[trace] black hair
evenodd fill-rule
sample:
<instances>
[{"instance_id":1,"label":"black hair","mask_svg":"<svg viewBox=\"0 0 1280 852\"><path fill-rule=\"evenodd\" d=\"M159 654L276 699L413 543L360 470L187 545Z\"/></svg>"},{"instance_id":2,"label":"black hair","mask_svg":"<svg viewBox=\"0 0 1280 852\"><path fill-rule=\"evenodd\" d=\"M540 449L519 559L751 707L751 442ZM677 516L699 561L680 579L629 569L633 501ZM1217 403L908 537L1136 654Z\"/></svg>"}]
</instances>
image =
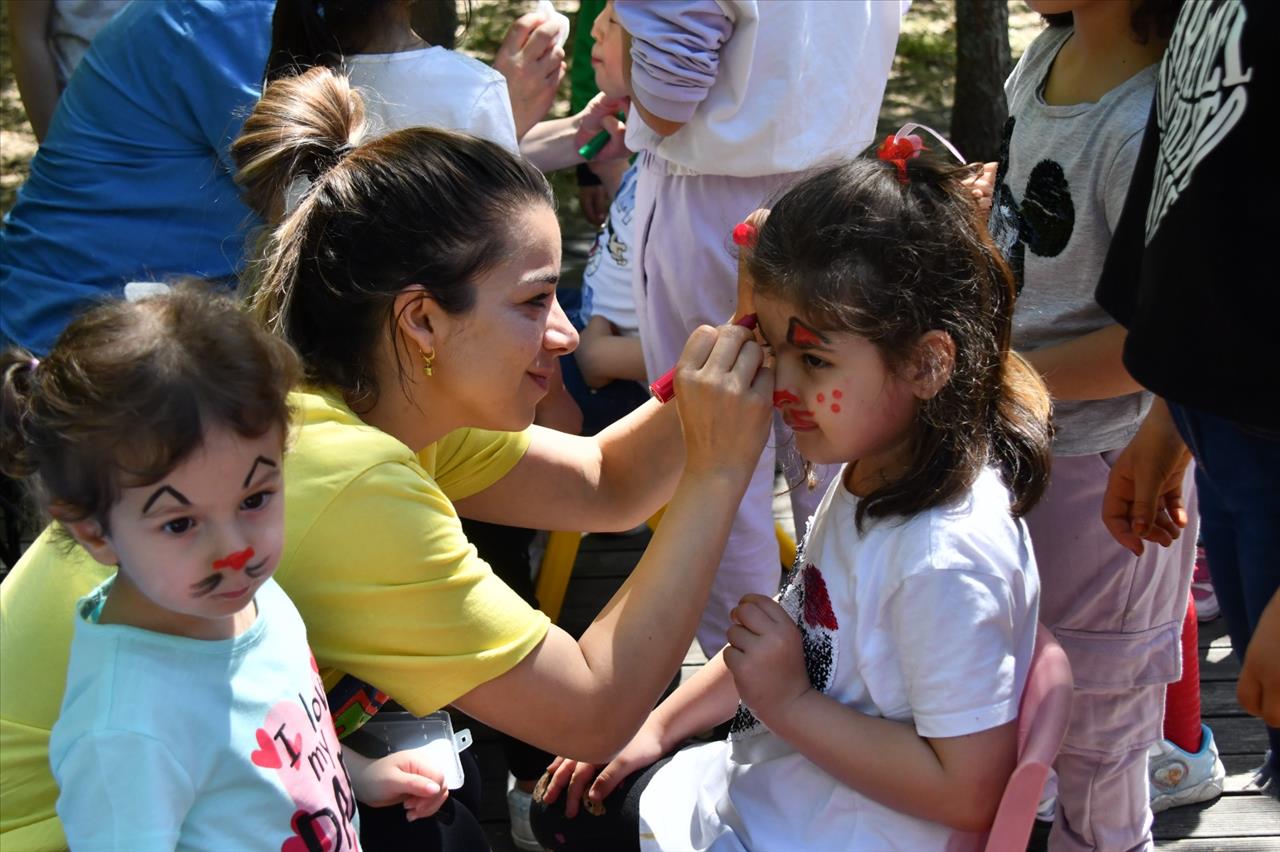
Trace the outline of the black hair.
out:
<instances>
[{"instance_id":1,"label":"black hair","mask_svg":"<svg viewBox=\"0 0 1280 852\"><path fill-rule=\"evenodd\" d=\"M935 328L949 335L956 349L949 379L935 396L922 402L910 466L902 477L878 488L858 503L857 519L912 514L949 501L971 485L984 465L995 464L1013 495L1012 513L1022 515L1036 503L1047 482L1050 456L1049 399L1040 377L1009 348L1014 294L1013 275L988 236L963 180L970 170L943 165L926 154L906 161L904 181L895 164L864 157L816 171L789 190L773 207L745 261L758 293L788 302L818 329L861 335L876 345L890 369L901 370L917 356L920 337Z\"/></svg>"}]
</instances>

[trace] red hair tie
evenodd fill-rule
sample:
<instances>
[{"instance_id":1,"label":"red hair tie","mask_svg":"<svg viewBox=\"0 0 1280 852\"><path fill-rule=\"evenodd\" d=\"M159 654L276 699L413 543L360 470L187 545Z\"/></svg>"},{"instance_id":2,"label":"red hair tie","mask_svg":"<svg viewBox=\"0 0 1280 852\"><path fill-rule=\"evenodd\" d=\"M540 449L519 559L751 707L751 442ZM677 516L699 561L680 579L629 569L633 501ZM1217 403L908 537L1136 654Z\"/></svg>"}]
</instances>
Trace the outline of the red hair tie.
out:
<instances>
[{"instance_id":1,"label":"red hair tie","mask_svg":"<svg viewBox=\"0 0 1280 852\"><path fill-rule=\"evenodd\" d=\"M740 247L750 247L754 246L758 238L758 231L756 226L746 221L742 221L733 228L732 237L734 244Z\"/></svg>"},{"instance_id":2,"label":"red hair tie","mask_svg":"<svg viewBox=\"0 0 1280 852\"><path fill-rule=\"evenodd\" d=\"M910 121L902 127L897 133L887 137L876 152L879 159L893 163L897 169L899 182L905 185L909 182L906 165L907 160L919 156L920 152L925 149L921 137L910 132L916 128L926 131L936 138L952 155L961 165L967 162L959 151L943 136L928 126Z\"/></svg>"},{"instance_id":3,"label":"red hair tie","mask_svg":"<svg viewBox=\"0 0 1280 852\"><path fill-rule=\"evenodd\" d=\"M897 169L899 182L905 185L909 182L906 164L907 160L918 156L924 148L921 138L916 135L911 134L902 136L894 135L887 136L877 151L878 159L893 163Z\"/></svg>"}]
</instances>

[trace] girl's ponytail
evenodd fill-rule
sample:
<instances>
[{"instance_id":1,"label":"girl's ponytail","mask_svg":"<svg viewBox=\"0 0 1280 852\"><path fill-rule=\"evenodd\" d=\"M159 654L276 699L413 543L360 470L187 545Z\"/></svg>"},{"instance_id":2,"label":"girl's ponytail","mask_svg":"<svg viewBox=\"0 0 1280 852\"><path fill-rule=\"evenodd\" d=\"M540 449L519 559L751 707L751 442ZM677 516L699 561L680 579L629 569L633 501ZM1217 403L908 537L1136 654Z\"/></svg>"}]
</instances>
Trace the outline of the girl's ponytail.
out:
<instances>
[{"instance_id":1,"label":"girl's ponytail","mask_svg":"<svg viewBox=\"0 0 1280 852\"><path fill-rule=\"evenodd\" d=\"M1020 518L1039 501L1048 483L1052 454L1050 417L1051 399L1039 374L1016 352L1006 349L1002 363L999 394L991 430L992 453L997 466L1002 470L1005 482L1013 496L1012 513Z\"/></svg>"},{"instance_id":2,"label":"girl's ponytail","mask_svg":"<svg viewBox=\"0 0 1280 852\"><path fill-rule=\"evenodd\" d=\"M34 472L29 451L28 421L30 412L32 391L37 380L36 373L39 364L29 351L16 347L0 353L0 472L13 478L23 478Z\"/></svg>"}]
</instances>

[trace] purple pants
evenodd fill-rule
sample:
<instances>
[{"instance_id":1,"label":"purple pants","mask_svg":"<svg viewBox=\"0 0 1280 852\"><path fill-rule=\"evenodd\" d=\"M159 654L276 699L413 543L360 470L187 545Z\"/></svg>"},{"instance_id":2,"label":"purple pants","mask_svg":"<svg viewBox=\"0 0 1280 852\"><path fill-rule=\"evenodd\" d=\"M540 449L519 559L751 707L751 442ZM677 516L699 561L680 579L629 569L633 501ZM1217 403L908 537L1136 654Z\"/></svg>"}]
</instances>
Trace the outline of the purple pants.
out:
<instances>
[{"instance_id":1,"label":"purple pants","mask_svg":"<svg viewBox=\"0 0 1280 852\"><path fill-rule=\"evenodd\" d=\"M1054 459L1051 480L1044 498L1027 517L1041 581L1040 621L1052 630L1070 659L1075 683L1070 724L1055 767L1058 777L1058 808L1049 843L1050 850L1105 850L1109 852L1152 848L1146 752L1162 735L1165 684L1180 678L1180 634L1195 553L1195 499L1190 470L1183 485L1192 522L1170 549L1148 544L1139 558L1117 544L1101 522L1101 501L1110 468L1119 451Z\"/></svg>"},{"instance_id":2,"label":"purple pants","mask_svg":"<svg viewBox=\"0 0 1280 852\"><path fill-rule=\"evenodd\" d=\"M665 161L647 152L640 155L634 220L636 257L633 285L647 372L651 381L676 363L691 332L701 324L719 325L727 322L736 307L737 255L731 240L731 229L756 208L766 205L800 175L785 174L751 178L668 174ZM800 462L793 449L790 432L775 418L775 440L766 446L738 511L696 639L709 658L725 644L730 611L746 593L773 594L779 589L780 567L772 517L772 502L775 462L780 459L790 481L798 482ZM806 521L818 504L833 469L819 472L819 486L812 491L801 485L790 492L799 535L803 535Z\"/></svg>"}]
</instances>

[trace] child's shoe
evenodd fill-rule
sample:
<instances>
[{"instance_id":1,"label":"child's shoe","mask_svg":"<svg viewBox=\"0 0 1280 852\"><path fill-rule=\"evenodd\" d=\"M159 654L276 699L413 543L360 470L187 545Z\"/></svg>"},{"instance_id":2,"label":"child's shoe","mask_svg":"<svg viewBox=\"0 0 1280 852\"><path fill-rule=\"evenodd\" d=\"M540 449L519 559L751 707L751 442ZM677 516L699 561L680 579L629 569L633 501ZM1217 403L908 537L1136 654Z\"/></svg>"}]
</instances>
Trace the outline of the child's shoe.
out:
<instances>
[{"instance_id":1,"label":"child's shoe","mask_svg":"<svg viewBox=\"0 0 1280 852\"><path fill-rule=\"evenodd\" d=\"M1280 759L1276 758L1272 751L1268 750L1261 766L1254 770L1254 774L1249 784L1249 788L1274 799L1280 800Z\"/></svg>"},{"instance_id":2,"label":"child's shoe","mask_svg":"<svg viewBox=\"0 0 1280 852\"><path fill-rule=\"evenodd\" d=\"M1211 729L1202 724L1202 742L1200 750L1192 755L1168 740L1162 740L1151 746L1148 754L1151 810L1156 813L1175 807L1212 800L1222 793L1225 780L1225 768L1220 760Z\"/></svg>"},{"instance_id":3,"label":"child's shoe","mask_svg":"<svg viewBox=\"0 0 1280 852\"><path fill-rule=\"evenodd\" d=\"M1052 823L1055 819L1058 788L1056 771L1050 768L1038 805L1035 819L1042 822Z\"/></svg>"},{"instance_id":4,"label":"child's shoe","mask_svg":"<svg viewBox=\"0 0 1280 852\"><path fill-rule=\"evenodd\" d=\"M509 815L511 839L516 848L529 852L542 852L543 848L536 839L531 828L530 817L532 794L521 790L515 785L515 777L508 773L507 803Z\"/></svg>"},{"instance_id":5,"label":"child's shoe","mask_svg":"<svg viewBox=\"0 0 1280 852\"><path fill-rule=\"evenodd\" d=\"M1216 619L1220 614L1220 608L1211 579L1203 546L1197 545L1195 562L1191 588L1197 620L1201 622L1207 622Z\"/></svg>"}]
</instances>

